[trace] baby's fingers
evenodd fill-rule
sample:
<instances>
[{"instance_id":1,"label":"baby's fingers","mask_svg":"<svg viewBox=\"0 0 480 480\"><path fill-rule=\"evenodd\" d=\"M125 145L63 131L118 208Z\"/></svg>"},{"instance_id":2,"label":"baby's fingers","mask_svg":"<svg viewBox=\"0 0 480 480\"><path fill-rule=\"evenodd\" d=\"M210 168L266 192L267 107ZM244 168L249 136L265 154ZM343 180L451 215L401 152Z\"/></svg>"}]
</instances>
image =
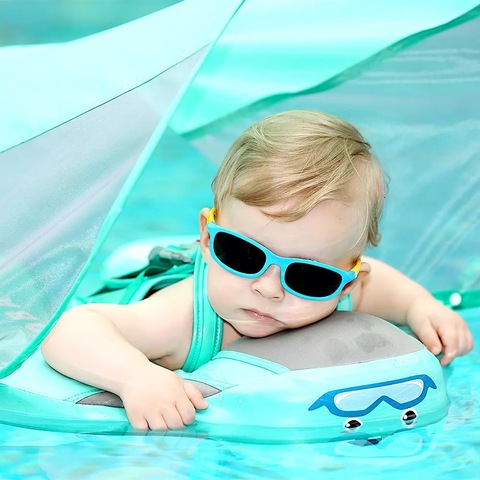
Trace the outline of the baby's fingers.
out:
<instances>
[{"instance_id":1,"label":"baby's fingers","mask_svg":"<svg viewBox=\"0 0 480 480\"><path fill-rule=\"evenodd\" d=\"M458 316L454 319L457 321L448 323L444 322L439 322L438 329L438 333L443 345L443 354L441 360L442 367L448 365L455 357L463 355L469 352L473 347L473 338L469 330L467 325L462 318Z\"/></svg>"},{"instance_id":2,"label":"baby's fingers","mask_svg":"<svg viewBox=\"0 0 480 480\"><path fill-rule=\"evenodd\" d=\"M127 411L127 416L130 424L135 430L142 431L148 431L149 429L149 424L146 419L142 416L138 417L132 415L128 415Z\"/></svg>"},{"instance_id":3,"label":"baby's fingers","mask_svg":"<svg viewBox=\"0 0 480 480\"><path fill-rule=\"evenodd\" d=\"M464 323L461 330L459 337L459 355L463 355L469 352L473 349L474 345L473 335L468 328L467 324Z\"/></svg>"},{"instance_id":4,"label":"baby's fingers","mask_svg":"<svg viewBox=\"0 0 480 480\"><path fill-rule=\"evenodd\" d=\"M133 407L125 404L125 407L128 419L134 429L140 431L165 431L171 429L180 429L185 427L184 422L180 413L177 409L175 403L166 402L161 400L148 408L144 405ZM193 406L187 400L193 411Z\"/></svg>"},{"instance_id":5,"label":"baby's fingers","mask_svg":"<svg viewBox=\"0 0 480 480\"><path fill-rule=\"evenodd\" d=\"M183 417L182 413L178 407L163 411L163 419L165 424L168 429L172 430L176 430L184 428L186 424L184 420L189 418L188 413ZM151 430L155 430L158 428L152 428L152 425L150 425Z\"/></svg>"},{"instance_id":6,"label":"baby's fingers","mask_svg":"<svg viewBox=\"0 0 480 480\"><path fill-rule=\"evenodd\" d=\"M157 431L176 430L184 428L185 424L181 414L173 404L171 406L160 408L152 412L150 412L146 419L148 425L148 429L153 431Z\"/></svg>"},{"instance_id":7,"label":"baby's fingers","mask_svg":"<svg viewBox=\"0 0 480 480\"><path fill-rule=\"evenodd\" d=\"M147 431L151 428L150 424L156 422L151 421L149 422L146 417L141 410L132 409L125 406L126 413L128 418L129 422L134 429L140 431ZM160 416L161 421L156 423L158 423L158 425L156 429L163 430L167 428L164 422L162 417Z\"/></svg>"},{"instance_id":8,"label":"baby's fingers","mask_svg":"<svg viewBox=\"0 0 480 480\"><path fill-rule=\"evenodd\" d=\"M439 322L432 321L432 325L438 328L436 332L440 342L441 348L437 351L430 350L435 354L442 353L440 361L441 365L445 366L451 363L454 358L458 355L459 339L459 333L455 326L444 321L437 321Z\"/></svg>"},{"instance_id":9,"label":"baby's fingers","mask_svg":"<svg viewBox=\"0 0 480 480\"><path fill-rule=\"evenodd\" d=\"M445 345L444 349L444 353L442 357L441 364L445 366L449 364L455 357L464 355L473 349L473 337L465 323L459 328L451 332L450 330L442 339Z\"/></svg>"},{"instance_id":10,"label":"baby's fingers","mask_svg":"<svg viewBox=\"0 0 480 480\"><path fill-rule=\"evenodd\" d=\"M429 351L435 355L441 354L443 346L441 339L436 331L430 322L425 322L417 327L414 332L422 343L426 346Z\"/></svg>"},{"instance_id":11,"label":"baby's fingers","mask_svg":"<svg viewBox=\"0 0 480 480\"><path fill-rule=\"evenodd\" d=\"M204 398L202 394L191 382L185 381L184 384L185 391L191 403L193 404L194 408L198 410L202 409L206 409L208 406L208 402Z\"/></svg>"}]
</instances>

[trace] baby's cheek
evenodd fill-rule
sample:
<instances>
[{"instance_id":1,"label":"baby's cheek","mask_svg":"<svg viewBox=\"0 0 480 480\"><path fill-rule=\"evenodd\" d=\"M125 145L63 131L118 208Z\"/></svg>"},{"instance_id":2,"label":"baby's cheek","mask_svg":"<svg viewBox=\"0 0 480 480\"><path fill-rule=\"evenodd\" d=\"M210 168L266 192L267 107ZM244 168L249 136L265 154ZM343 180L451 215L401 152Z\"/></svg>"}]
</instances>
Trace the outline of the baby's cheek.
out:
<instances>
[{"instance_id":1,"label":"baby's cheek","mask_svg":"<svg viewBox=\"0 0 480 480\"><path fill-rule=\"evenodd\" d=\"M228 306L230 298L232 294L232 287L228 278L228 272L218 266L212 266L207 273L207 292L210 304L215 311L221 316L224 309Z\"/></svg>"},{"instance_id":2,"label":"baby's cheek","mask_svg":"<svg viewBox=\"0 0 480 480\"><path fill-rule=\"evenodd\" d=\"M297 312L297 313L291 316L291 320L288 324L289 328L297 328L311 324L321 320L325 318L335 311L338 302L336 300L320 301L314 301L298 299L297 303L293 306L292 311Z\"/></svg>"},{"instance_id":3,"label":"baby's cheek","mask_svg":"<svg viewBox=\"0 0 480 480\"><path fill-rule=\"evenodd\" d=\"M219 309L221 309L221 298L219 293L218 285L214 284L207 284L208 299L213 309L219 314L220 314Z\"/></svg>"}]
</instances>

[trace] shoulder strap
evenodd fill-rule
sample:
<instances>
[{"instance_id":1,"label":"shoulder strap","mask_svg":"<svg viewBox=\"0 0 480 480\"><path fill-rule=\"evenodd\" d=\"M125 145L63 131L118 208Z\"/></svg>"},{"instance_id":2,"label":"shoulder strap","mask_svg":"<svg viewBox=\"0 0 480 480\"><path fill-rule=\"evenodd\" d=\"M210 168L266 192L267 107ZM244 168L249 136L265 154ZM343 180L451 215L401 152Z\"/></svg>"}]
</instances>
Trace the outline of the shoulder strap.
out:
<instances>
[{"instance_id":1,"label":"shoulder strap","mask_svg":"<svg viewBox=\"0 0 480 480\"><path fill-rule=\"evenodd\" d=\"M221 344L223 336L223 322L210 305L207 294L206 285L206 281L207 267L201 254L200 249L198 249L195 259L193 296L194 300L194 313L192 339L190 350L182 370L186 372L192 372L210 360L220 351Z\"/></svg>"},{"instance_id":2,"label":"shoulder strap","mask_svg":"<svg viewBox=\"0 0 480 480\"><path fill-rule=\"evenodd\" d=\"M350 294L348 294L341 297L337 305L337 306L336 310L341 311L351 311L353 310L352 299Z\"/></svg>"}]
</instances>

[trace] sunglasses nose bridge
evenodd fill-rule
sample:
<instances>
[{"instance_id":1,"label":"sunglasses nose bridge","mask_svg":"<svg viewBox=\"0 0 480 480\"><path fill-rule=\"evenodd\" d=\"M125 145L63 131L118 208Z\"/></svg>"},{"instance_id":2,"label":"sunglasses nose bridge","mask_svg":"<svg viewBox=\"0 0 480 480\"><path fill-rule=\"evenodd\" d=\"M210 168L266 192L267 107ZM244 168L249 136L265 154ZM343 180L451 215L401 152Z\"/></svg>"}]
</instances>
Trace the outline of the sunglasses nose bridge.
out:
<instances>
[{"instance_id":1,"label":"sunglasses nose bridge","mask_svg":"<svg viewBox=\"0 0 480 480\"><path fill-rule=\"evenodd\" d=\"M279 268L280 273L282 280L285 273L286 268L291 262L287 259L276 254L266 249L265 248L264 252L266 256L265 263L264 268L263 266L262 273L268 270L271 266L275 266Z\"/></svg>"},{"instance_id":2,"label":"sunglasses nose bridge","mask_svg":"<svg viewBox=\"0 0 480 480\"><path fill-rule=\"evenodd\" d=\"M285 294L282 277L282 272L280 266L273 263L266 264L259 275L254 278L252 284L252 289L263 297L275 300L282 300Z\"/></svg>"}]
</instances>

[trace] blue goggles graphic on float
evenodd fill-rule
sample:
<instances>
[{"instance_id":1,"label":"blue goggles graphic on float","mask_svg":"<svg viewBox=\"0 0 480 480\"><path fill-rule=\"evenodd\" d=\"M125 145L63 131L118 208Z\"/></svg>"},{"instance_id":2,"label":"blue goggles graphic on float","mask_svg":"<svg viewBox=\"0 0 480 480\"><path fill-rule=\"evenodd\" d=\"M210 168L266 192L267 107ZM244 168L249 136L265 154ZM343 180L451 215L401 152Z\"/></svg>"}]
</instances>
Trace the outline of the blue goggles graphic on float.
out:
<instances>
[{"instance_id":1,"label":"blue goggles graphic on float","mask_svg":"<svg viewBox=\"0 0 480 480\"><path fill-rule=\"evenodd\" d=\"M396 380L330 391L319 397L307 410L312 411L324 406L334 415L344 417L360 417L368 414L376 408L380 403L384 402L399 410L410 408L422 402L426 395L429 388L436 389L437 387L433 380L428 375L418 375Z\"/></svg>"}]
</instances>

